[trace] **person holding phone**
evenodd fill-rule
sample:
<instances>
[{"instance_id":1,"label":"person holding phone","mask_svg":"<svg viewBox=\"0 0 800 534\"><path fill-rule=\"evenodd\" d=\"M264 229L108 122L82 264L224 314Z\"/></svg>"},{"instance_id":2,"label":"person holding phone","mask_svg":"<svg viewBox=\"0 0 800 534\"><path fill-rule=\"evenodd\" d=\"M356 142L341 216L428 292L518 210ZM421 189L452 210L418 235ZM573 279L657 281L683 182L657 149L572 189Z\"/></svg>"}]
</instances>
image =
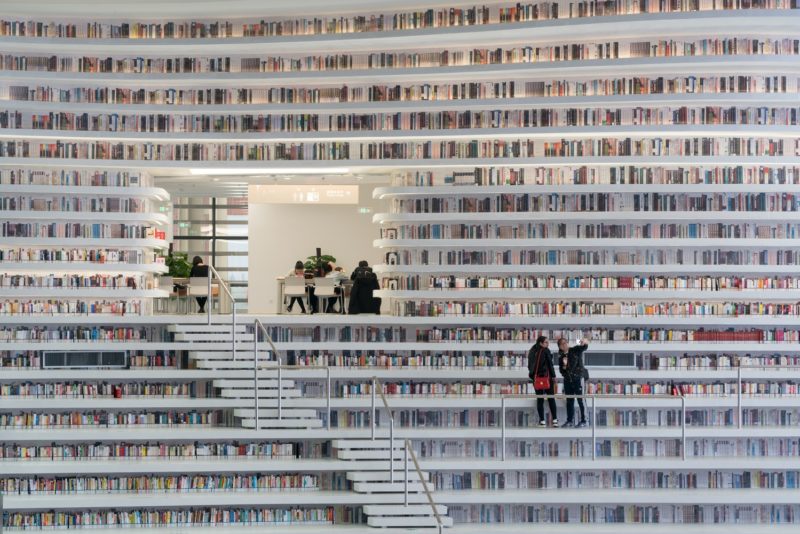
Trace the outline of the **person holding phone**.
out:
<instances>
[{"instance_id":1,"label":"person holding phone","mask_svg":"<svg viewBox=\"0 0 800 534\"><path fill-rule=\"evenodd\" d=\"M588 374L583 364L583 354L588 348L588 343L581 338L576 346L570 348L568 342L564 337L558 341L558 355L559 369L564 381L564 394L569 396L566 400L567 419L566 426L583 427L587 426L583 397L582 381ZM575 423L574 419L575 413L574 404L576 397L577 395L577 400L580 411L580 422Z\"/></svg>"}]
</instances>

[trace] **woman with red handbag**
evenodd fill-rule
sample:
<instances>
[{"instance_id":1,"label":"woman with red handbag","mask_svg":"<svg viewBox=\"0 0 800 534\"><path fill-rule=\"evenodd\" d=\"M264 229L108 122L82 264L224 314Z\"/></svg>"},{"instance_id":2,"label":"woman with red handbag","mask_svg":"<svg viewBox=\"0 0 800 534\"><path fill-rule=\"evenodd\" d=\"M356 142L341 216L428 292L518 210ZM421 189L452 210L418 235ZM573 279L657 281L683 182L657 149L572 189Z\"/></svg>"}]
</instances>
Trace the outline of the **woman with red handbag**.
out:
<instances>
[{"instance_id":1,"label":"woman with red handbag","mask_svg":"<svg viewBox=\"0 0 800 534\"><path fill-rule=\"evenodd\" d=\"M534 383L534 388L537 396L537 409L539 417L539 426L543 427L547 425L544 414L544 400L543 395L551 395L548 399L548 404L554 428L558 426L557 411L556 400L552 397L555 393L555 374L552 354L548 348L549 342L546 336L539 336L534 346L529 350L528 357L528 362L529 376Z\"/></svg>"}]
</instances>

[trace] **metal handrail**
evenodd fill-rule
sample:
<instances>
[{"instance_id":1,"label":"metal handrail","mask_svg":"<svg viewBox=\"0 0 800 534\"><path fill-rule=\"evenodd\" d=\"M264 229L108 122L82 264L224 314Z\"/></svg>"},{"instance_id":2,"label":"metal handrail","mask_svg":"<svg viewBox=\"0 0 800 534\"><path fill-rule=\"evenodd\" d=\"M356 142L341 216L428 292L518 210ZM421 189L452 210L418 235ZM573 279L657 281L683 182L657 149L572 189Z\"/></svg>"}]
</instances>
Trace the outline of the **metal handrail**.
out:
<instances>
[{"instance_id":1,"label":"metal handrail","mask_svg":"<svg viewBox=\"0 0 800 534\"><path fill-rule=\"evenodd\" d=\"M437 522L438 532L441 534L444 525L430 490L421 470L419 463L411 445L409 439L404 439L404 451L405 455L404 466L404 505L408 506L409 485L408 458L410 453L417 474ZM383 392L382 383L375 375L372 380L372 411L371 415L372 431L372 439L375 440L375 416L376 412L375 399L375 391L377 390L386 410L389 415L390 427L389 450L389 462L390 482L394 484L394 414ZM379 389L377 385L382 385Z\"/></svg>"},{"instance_id":2,"label":"metal handrail","mask_svg":"<svg viewBox=\"0 0 800 534\"><path fill-rule=\"evenodd\" d=\"M426 481L422 474L418 460L412 447L409 439L405 439L406 467L406 498L405 505L408 506L408 488L407 463L408 455L410 454L420 481L429 503L433 511L438 527L438 532L441 534L444 526L442 518Z\"/></svg>"},{"instance_id":3,"label":"metal handrail","mask_svg":"<svg viewBox=\"0 0 800 534\"><path fill-rule=\"evenodd\" d=\"M236 302L228 285L222 278L217 271L212 265L208 265L209 271L207 279L208 289L208 295L207 324L211 326L211 311L213 307L212 280L214 276L219 280L219 284L231 300L232 312L232 336L231 340L232 344L232 357L233 361L236 361L236 347L237 343L236 334L236 328L237 324L236 317Z\"/></svg>"}]
</instances>

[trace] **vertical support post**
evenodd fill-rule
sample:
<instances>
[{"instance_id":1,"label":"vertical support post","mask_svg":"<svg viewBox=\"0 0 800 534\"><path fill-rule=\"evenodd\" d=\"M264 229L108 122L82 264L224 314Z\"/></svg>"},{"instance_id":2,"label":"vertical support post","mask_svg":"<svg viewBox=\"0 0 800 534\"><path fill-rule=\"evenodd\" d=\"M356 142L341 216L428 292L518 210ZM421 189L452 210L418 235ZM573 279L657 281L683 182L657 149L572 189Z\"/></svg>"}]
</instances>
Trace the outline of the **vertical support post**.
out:
<instances>
[{"instance_id":1,"label":"vertical support post","mask_svg":"<svg viewBox=\"0 0 800 534\"><path fill-rule=\"evenodd\" d=\"M278 378L277 401L278 416L278 420L282 420L282 364L278 358L278 370L277 374Z\"/></svg>"},{"instance_id":2,"label":"vertical support post","mask_svg":"<svg viewBox=\"0 0 800 534\"><path fill-rule=\"evenodd\" d=\"M596 396L592 395L591 398L592 405L591 410L591 430L592 452L592 460L596 460L596 400Z\"/></svg>"},{"instance_id":3,"label":"vertical support post","mask_svg":"<svg viewBox=\"0 0 800 534\"><path fill-rule=\"evenodd\" d=\"M330 430L331 426L331 374L330 367L326 365L326 407L327 425L327 429Z\"/></svg>"},{"instance_id":4,"label":"vertical support post","mask_svg":"<svg viewBox=\"0 0 800 534\"><path fill-rule=\"evenodd\" d=\"M258 366L258 340L259 330L256 322L254 325L254 340L253 359L254 363L253 368L253 376L254 406L255 428L258 432L260 429L259 406Z\"/></svg>"},{"instance_id":5,"label":"vertical support post","mask_svg":"<svg viewBox=\"0 0 800 534\"><path fill-rule=\"evenodd\" d=\"M742 408L742 384L741 367L737 367L737 428L742 429L742 415L743 417Z\"/></svg>"},{"instance_id":6,"label":"vertical support post","mask_svg":"<svg viewBox=\"0 0 800 534\"><path fill-rule=\"evenodd\" d=\"M506 460L506 398L504 395L501 399L501 460L504 461Z\"/></svg>"},{"instance_id":7,"label":"vertical support post","mask_svg":"<svg viewBox=\"0 0 800 534\"><path fill-rule=\"evenodd\" d=\"M390 414L390 427L389 448L390 452L389 459L390 483L394 483L394 423L393 414Z\"/></svg>"},{"instance_id":8,"label":"vertical support post","mask_svg":"<svg viewBox=\"0 0 800 534\"><path fill-rule=\"evenodd\" d=\"M681 442L682 440L681 448L682 460L686 460L686 401L684 396L681 396Z\"/></svg>"},{"instance_id":9,"label":"vertical support post","mask_svg":"<svg viewBox=\"0 0 800 534\"><path fill-rule=\"evenodd\" d=\"M409 452L410 442L406 439L404 442L405 446L404 447L404 505L408 507L409 483Z\"/></svg>"},{"instance_id":10,"label":"vertical support post","mask_svg":"<svg viewBox=\"0 0 800 534\"><path fill-rule=\"evenodd\" d=\"M208 298L207 306L208 304L207 313L207 324L211 326L211 310L213 306L213 297L211 289L212 285L211 280L213 272L209 266L207 274L207 300Z\"/></svg>"},{"instance_id":11,"label":"vertical support post","mask_svg":"<svg viewBox=\"0 0 800 534\"><path fill-rule=\"evenodd\" d=\"M376 392L376 379L374 376L372 380L371 405L371 439L375 441L376 429Z\"/></svg>"},{"instance_id":12,"label":"vertical support post","mask_svg":"<svg viewBox=\"0 0 800 534\"><path fill-rule=\"evenodd\" d=\"M237 322L235 303L231 293L232 317L232 357L233 361L236 361L237 354L236 350L237 340L236 338L237 334L236 330Z\"/></svg>"}]
</instances>

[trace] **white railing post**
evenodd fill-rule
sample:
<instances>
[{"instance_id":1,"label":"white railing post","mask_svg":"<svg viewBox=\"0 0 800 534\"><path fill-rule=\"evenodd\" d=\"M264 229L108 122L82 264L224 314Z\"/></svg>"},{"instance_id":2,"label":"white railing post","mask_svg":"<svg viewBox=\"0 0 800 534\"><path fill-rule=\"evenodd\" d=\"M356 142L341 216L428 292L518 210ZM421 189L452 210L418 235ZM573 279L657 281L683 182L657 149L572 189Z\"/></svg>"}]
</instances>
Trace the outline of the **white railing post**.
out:
<instances>
[{"instance_id":1,"label":"white railing post","mask_svg":"<svg viewBox=\"0 0 800 534\"><path fill-rule=\"evenodd\" d=\"M390 429L389 446L390 450L389 461L390 479L390 483L394 483L394 420L393 415L390 411Z\"/></svg>"},{"instance_id":2,"label":"white railing post","mask_svg":"<svg viewBox=\"0 0 800 534\"><path fill-rule=\"evenodd\" d=\"M686 400L683 395L680 397L681 401L681 438L682 444L681 446L682 460L686 460Z\"/></svg>"},{"instance_id":3,"label":"white railing post","mask_svg":"<svg viewBox=\"0 0 800 534\"><path fill-rule=\"evenodd\" d=\"M504 395L501 399L501 460L504 461L506 460L506 398Z\"/></svg>"},{"instance_id":4,"label":"white railing post","mask_svg":"<svg viewBox=\"0 0 800 534\"><path fill-rule=\"evenodd\" d=\"M742 383L741 368L740 365L737 369L737 428L742 429Z\"/></svg>"},{"instance_id":5,"label":"white railing post","mask_svg":"<svg viewBox=\"0 0 800 534\"><path fill-rule=\"evenodd\" d=\"M409 502L408 498L409 492L409 453L408 448L409 444L408 440L405 440L404 453L404 505L408 506Z\"/></svg>"},{"instance_id":6,"label":"white railing post","mask_svg":"<svg viewBox=\"0 0 800 534\"><path fill-rule=\"evenodd\" d=\"M258 432L260 429L259 406L259 396L258 373L258 337L259 331L257 326L254 322L254 342L253 357L254 363L253 367L254 397L254 406L255 428Z\"/></svg>"},{"instance_id":7,"label":"white railing post","mask_svg":"<svg viewBox=\"0 0 800 534\"><path fill-rule=\"evenodd\" d=\"M207 324L211 326L211 310L213 306L212 283L212 269L209 265L207 280L207 300L208 298L207 307Z\"/></svg>"},{"instance_id":8,"label":"white railing post","mask_svg":"<svg viewBox=\"0 0 800 534\"><path fill-rule=\"evenodd\" d=\"M591 427L592 453L592 460L596 460L596 401L597 397L595 395L591 395L592 408L591 415L592 422Z\"/></svg>"},{"instance_id":9,"label":"white railing post","mask_svg":"<svg viewBox=\"0 0 800 534\"><path fill-rule=\"evenodd\" d=\"M277 401L278 419L279 421L282 420L282 366L279 362L277 375L278 377Z\"/></svg>"},{"instance_id":10,"label":"white railing post","mask_svg":"<svg viewBox=\"0 0 800 534\"><path fill-rule=\"evenodd\" d=\"M331 428L331 371L329 366L326 366L326 407L327 425L327 429L330 430Z\"/></svg>"},{"instance_id":11,"label":"white railing post","mask_svg":"<svg viewBox=\"0 0 800 534\"><path fill-rule=\"evenodd\" d=\"M372 383L371 402L371 412L370 416L371 422L371 439L375 441L376 431L376 382L376 378L373 377Z\"/></svg>"}]
</instances>

